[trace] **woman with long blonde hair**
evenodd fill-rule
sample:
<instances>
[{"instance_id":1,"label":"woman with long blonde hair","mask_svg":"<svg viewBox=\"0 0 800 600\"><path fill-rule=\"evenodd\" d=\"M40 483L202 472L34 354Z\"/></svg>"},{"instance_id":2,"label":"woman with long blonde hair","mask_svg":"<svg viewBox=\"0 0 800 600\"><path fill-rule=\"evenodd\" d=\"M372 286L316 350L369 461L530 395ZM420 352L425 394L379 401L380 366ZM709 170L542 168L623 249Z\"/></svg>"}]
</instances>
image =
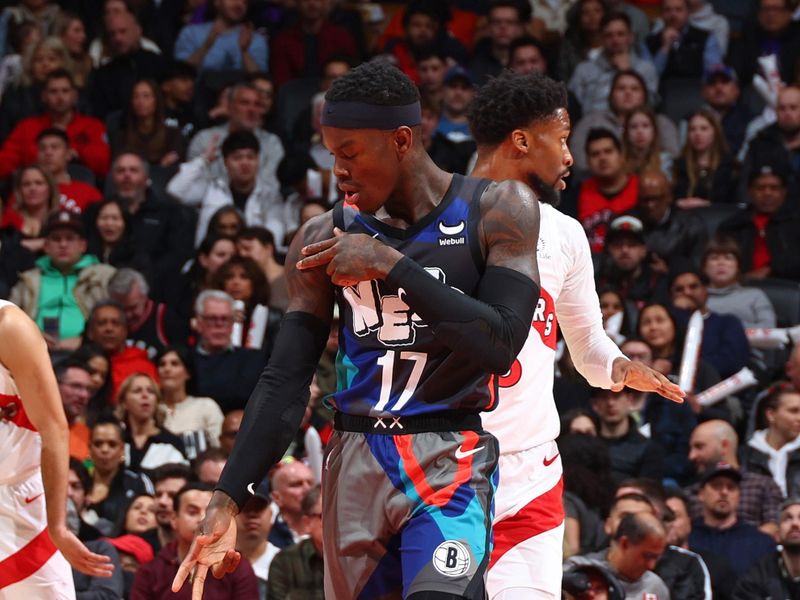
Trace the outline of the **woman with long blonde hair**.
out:
<instances>
[{"instance_id":1,"label":"woman with long blonde hair","mask_svg":"<svg viewBox=\"0 0 800 600\"><path fill-rule=\"evenodd\" d=\"M721 125L717 116L709 109L702 108L693 112L687 119L687 138L680 156L675 165L675 195L677 205L684 209L706 206L712 203L721 202L736 202L736 175L733 163Z\"/></svg>"}]
</instances>

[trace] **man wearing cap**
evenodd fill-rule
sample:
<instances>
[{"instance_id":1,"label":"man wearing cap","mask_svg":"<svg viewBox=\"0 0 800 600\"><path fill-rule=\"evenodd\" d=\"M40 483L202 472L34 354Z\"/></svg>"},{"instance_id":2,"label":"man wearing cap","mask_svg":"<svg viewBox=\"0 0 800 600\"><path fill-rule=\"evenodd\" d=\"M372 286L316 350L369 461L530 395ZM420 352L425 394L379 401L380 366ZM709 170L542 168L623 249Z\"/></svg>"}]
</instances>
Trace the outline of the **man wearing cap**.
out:
<instances>
[{"instance_id":1,"label":"man wearing cap","mask_svg":"<svg viewBox=\"0 0 800 600\"><path fill-rule=\"evenodd\" d=\"M782 497L781 490L770 476L743 469L740 487L740 498L737 510L738 520L757 527L766 534L774 536L778 529L777 519L778 507ZM700 424L691 432L688 457L701 477L720 462L724 462L738 469L738 435L729 422L718 419L713 419ZM697 496L701 484L697 483L685 488L690 504L689 510L692 520L701 519L703 510L702 505Z\"/></svg>"},{"instance_id":2,"label":"man wearing cap","mask_svg":"<svg viewBox=\"0 0 800 600\"><path fill-rule=\"evenodd\" d=\"M768 598L779 599L800 597L800 497L792 496L781 504L778 540L780 545L776 552L767 555L750 568L739 581L733 595L733 600L749 600L755 598Z\"/></svg>"},{"instance_id":3,"label":"man wearing cap","mask_svg":"<svg viewBox=\"0 0 800 600\"><path fill-rule=\"evenodd\" d=\"M794 202L787 202L788 173L784 167L774 163L766 163L752 169L748 181L748 188L751 202L748 210L734 215L720 225L718 233L730 235L737 241L742 251L741 270L747 278L763 279L768 277L800 280L800 216Z\"/></svg>"},{"instance_id":4,"label":"man wearing cap","mask_svg":"<svg viewBox=\"0 0 800 600\"><path fill-rule=\"evenodd\" d=\"M637 217L624 215L611 221L606 237L605 250L597 277L599 288L611 287L619 292L623 299L642 305L649 302L665 302L668 297L668 287L664 268L659 268L648 260L648 251L645 240L643 224Z\"/></svg>"},{"instance_id":5,"label":"man wearing cap","mask_svg":"<svg viewBox=\"0 0 800 600\"><path fill-rule=\"evenodd\" d=\"M48 217L43 231L45 239L44 250L45 255L38 259L34 268L21 273L19 281L12 289L10 299L29 315L43 332L51 350L72 350L79 346L86 319L94 303L107 296L106 286L115 269L107 265L100 264L96 257L85 254L87 244L82 223L80 217L70 212L57 212Z\"/></svg>"},{"instance_id":6,"label":"man wearing cap","mask_svg":"<svg viewBox=\"0 0 800 600\"><path fill-rule=\"evenodd\" d=\"M689 545L691 550L702 553L711 552L725 558L736 572L742 573L758 560L775 549L775 541L754 527L739 520L737 514L740 495L741 472L730 464L720 463L703 474L698 496L703 505L703 518L692 524L692 531L689 536Z\"/></svg>"},{"instance_id":7,"label":"man wearing cap","mask_svg":"<svg viewBox=\"0 0 800 600\"><path fill-rule=\"evenodd\" d=\"M467 118L467 111L474 94L474 82L469 72L461 66L454 66L449 69L444 78L444 86L442 110L435 133L439 133L443 135L449 140L455 143L472 142L472 137Z\"/></svg>"},{"instance_id":8,"label":"man wearing cap","mask_svg":"<svg viewBox=\"0 0 800 600\"><path fill-rule=\"evenodd\" d=\"M754 116L751 111L744 102L740 102L740 87L736 71L731 67L724 64L719 64L705 71L702 90L702 96L706 103L718 116L732 155L737 156L744 141L747 129Z\"/></svg>"},{"instance_id":9,"label":"man wearing cap","mask_svg":"<svg viewBox=\"0 0 800 600\"><path fill-rule=\"evenodd\" d=\"M273 558L280 552L280 548L268 541L273 519L272 502L270 496L270 489L269 482L266 478L256 489L252 497L244 504L240 513L236 516L237 532L237 550L251 563L259 584L259 598L266 598L269 568Z\"/></svg>"}]
</instances>

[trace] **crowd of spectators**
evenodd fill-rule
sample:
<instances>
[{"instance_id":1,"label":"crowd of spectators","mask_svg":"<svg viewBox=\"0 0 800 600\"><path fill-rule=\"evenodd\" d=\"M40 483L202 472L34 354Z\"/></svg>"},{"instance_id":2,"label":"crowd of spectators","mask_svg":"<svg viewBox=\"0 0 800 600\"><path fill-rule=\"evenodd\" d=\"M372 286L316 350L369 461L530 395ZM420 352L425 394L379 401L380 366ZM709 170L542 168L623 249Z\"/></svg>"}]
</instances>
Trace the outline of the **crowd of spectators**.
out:
<instances>
[{"instance_id":1,"label":"crowd of spectators","mask_svg":"<svg viewBox=\"0 0 800 600\"><path fill-rule=\"evenodd\" d=\"M466 117L476 88L506 69L522 74L542 71L563 82L568 89L573 167L559 209L580 221L591 247L605 328L625 353L688 386L684 405L650 395L590 389L577 374L561 341L554 396L563 418L560 443L565 471L565 595L580 599L601 588L614 598L733 598L800 597L800 344L800 242L800 8L794 0L415 0L397 4L324 0L95 0L9 0L0 11L0 296L16 303L37 322L51 351L70 432L69 510L75 532L119 567L110 581L76 576L77 597L164 599L234 442L250 392L269 358L288 298L282 261L295 230L340 199L332 158L322 143L319 122L324 93L335 79L366 59L391 62L413 79L422 93L422 140L433 161L446 170L468 174L476 150ZM206 583L207 598L322 598L320 452L331 432L331 414L321 400L336 389L337 321L312 386L307 418L286 455L236 518L243 559L235 573ZM708 401L707 389L733 376L751 384Z\"/></svg>"}]
</instances>

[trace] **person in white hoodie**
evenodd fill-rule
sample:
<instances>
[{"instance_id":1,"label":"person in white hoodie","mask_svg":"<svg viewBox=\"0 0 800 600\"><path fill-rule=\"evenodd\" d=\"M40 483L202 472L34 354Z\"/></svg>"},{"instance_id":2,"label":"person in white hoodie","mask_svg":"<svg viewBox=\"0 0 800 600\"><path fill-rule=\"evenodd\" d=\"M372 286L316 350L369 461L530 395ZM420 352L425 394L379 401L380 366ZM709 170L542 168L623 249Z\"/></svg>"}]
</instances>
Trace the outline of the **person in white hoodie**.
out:
<instances>
[{"instance_id":1,"label":"person in white hoodie","mask_svg":"<svg viewBox=\"0 0 800 600\"><path fill-rule=\"evenodd\" d=\"M771 475L785 497L800 494L800 391L791 384L778 384L762 402L768 427L754 432L743 452L742 466L746 470Z\"/></svg>"},{"instance_id":2,"label":"person in white hoodie","mask_svg":"<svg viewBox=\"0 0 800 600\"><path fill-rule=\"evenodd\" d=\"M242 212L248 226L261 226L270 230L277 239L283 239L286 227L283 221L283 202L278 188L258 176L260 147L258 139L250 130L240 130L229 134L222 143L221 150L225 173L223 177L216 177L212 168L217 152L219 139L211 143L204 154L182 164L179 171L167 184L167 191L185 205L199 207L199 213L194 245L198 246L207 234L209 222L216 211L225 206L234 205Z\"/></svg>"}]
</instances>

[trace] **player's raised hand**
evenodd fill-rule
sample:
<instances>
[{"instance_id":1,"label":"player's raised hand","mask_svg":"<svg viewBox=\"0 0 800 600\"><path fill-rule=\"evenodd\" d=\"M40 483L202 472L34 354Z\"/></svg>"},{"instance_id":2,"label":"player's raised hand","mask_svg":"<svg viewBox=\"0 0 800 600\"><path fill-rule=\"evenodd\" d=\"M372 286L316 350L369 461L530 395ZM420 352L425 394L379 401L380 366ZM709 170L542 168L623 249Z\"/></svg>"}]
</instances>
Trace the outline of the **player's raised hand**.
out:
<instances>
[{"instance_id":1,"label":"player's raised hand","mask_svg":"<svg viewBox=\"0 0 800 600\"><path fill-rule=\"evenodd\" d=\"M66 526L50 528L48 532L54 544L70 564L74 568L80 572L91 577L110 577L113 573L114 567L109 556L97 554L89 550Z\"/></svg>"},{"instance_id":2,"label":"player's raised hand","mask_svg":"<svg viewBox=\"0 0 800 600\"><path fill-rule=\"evenodd\" d=\"M616 392L622 391L626 387L645 392L654 392L673 402L680 403L684 401L685 394L678 385L671 382L663 375L639 361L633 361L623 358L619 358L614 361L612 368L612 382L611 391Z\"/></svg>"},{"instance_id":3,"label":"player's raised hand","mask_svg":"<svg viewBox=\"0 0 800 600\"><path fill-rule=\"evenodd\" d=\"M304 256L295 266L301 270L314 268L325 265L326 271L335 285L344 286L354 285L361 281L385 278L394 265L402 258L402 254L380 241L365 234L350 234L334 228L334 237L303 247L300 252Z\"/></svg>"},{"instance_id":4,"label":"player's raised hand","mask_svg":"<svg viewBox=\"0 0 800 600\"><path fill-rule=\"evenodd\" d=\"M224 506L215 505L213 498L199 527L188 553L181 564L172 584L173 593L179 592L188 576L192 584L192 600L201 600L205 581L210 568L215 578L221 578L227 573L234 572L242 556L235 550L236 536L236 523L230 511Z\"/></svg>"}]
</instances>

